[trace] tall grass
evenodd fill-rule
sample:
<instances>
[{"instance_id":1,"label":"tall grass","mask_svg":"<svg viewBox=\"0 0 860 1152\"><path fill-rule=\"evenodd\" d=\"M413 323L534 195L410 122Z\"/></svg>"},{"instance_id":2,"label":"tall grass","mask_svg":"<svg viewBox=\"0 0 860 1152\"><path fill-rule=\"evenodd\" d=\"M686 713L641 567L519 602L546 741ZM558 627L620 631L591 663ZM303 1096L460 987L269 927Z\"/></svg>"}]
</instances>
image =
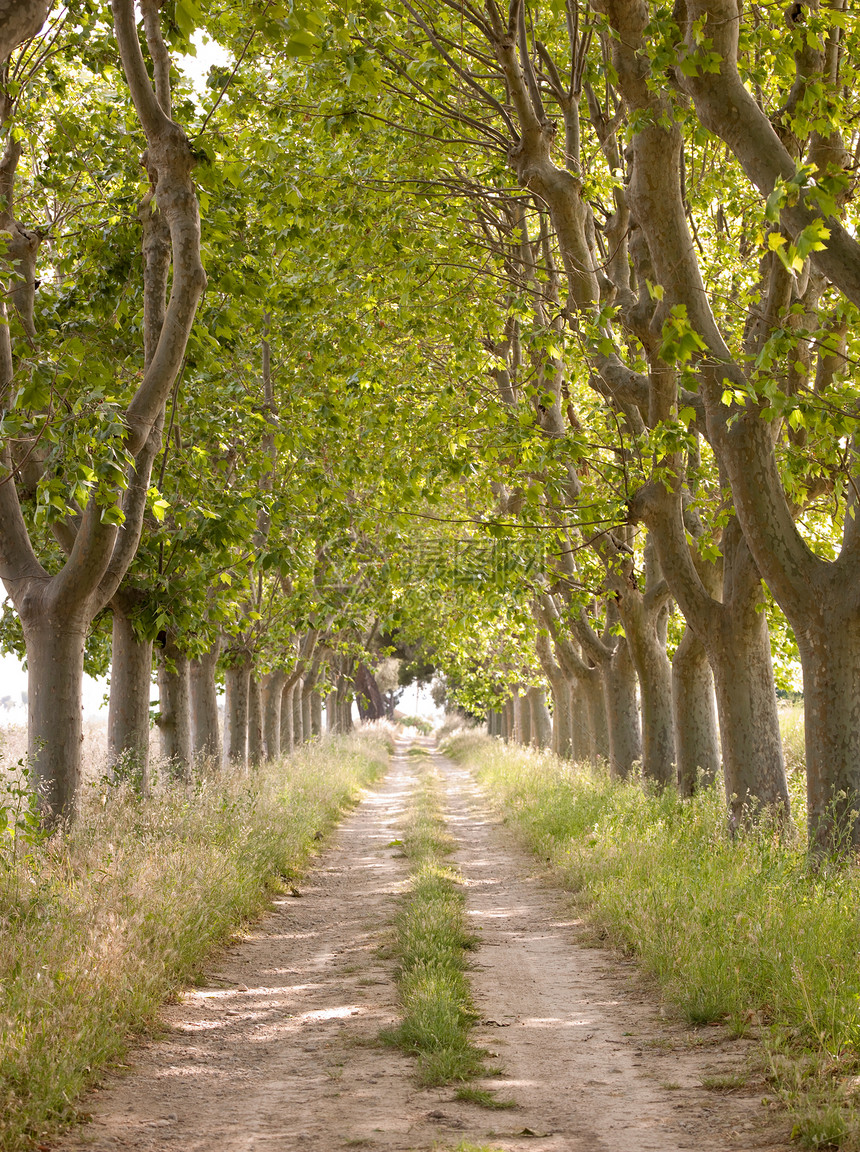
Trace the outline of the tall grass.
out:
<instances>
[{"instance_id":1,"label":"tall grass","mask_svg":"<svg viewBox=\"0 0 860 1152\"><path fill-rule=\"evenodd\" d=\"M244 777L217 773L186 788L164 788L144 802L122 786L92 785L81 816L67 835L40 842L37 836L0 839L0 1149L16 1152L75 1115L75 1100L104 1067L124 1055L130 1036L152 1024L159 1005L195 973L209 952L244 921L260 913L283 878L294 877L306 868L317 838L329 830L360 789L383 772L388 762L384 736L358 736L309 746L290 759Z\"/></svg>"},{"instance_id":2,"label":"tall grass","mask_svg":"<svg viewBox=\"0 0 860 1152\"><path fill-rule=\"evenodd\" d=\"M809 1147L860 1148L860 1122L853 1106L860 1082L860 883L855 867L811 867L801 834L791 835L766 821L732 839L727 833L722 790L715 788L685 802L670 790L658 795L638 782L614 782L605 774L469 734L455 739L447 753L474 769L534 852L547 860L564 886L575 893L595 924L638 958L691 1025L724 1020L739 1033L753 1026L764 1038L770 1076L795 1117L795 1136ZM802 803L794 780L795 820L803 822Z\"/></svg>"}]
</instances>

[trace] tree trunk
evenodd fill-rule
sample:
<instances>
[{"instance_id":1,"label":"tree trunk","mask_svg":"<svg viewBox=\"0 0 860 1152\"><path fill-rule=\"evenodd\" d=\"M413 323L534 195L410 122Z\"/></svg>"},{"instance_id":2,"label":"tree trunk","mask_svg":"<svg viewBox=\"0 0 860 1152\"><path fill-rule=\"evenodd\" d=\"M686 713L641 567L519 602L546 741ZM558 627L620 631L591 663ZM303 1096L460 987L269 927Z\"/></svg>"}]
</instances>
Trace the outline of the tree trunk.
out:
<instances>
[{"instance_id":1,"label":"tree trunk","mask_svg":"<svg viewBox=\"0 0 860 1152\"><path fill-rule=\"evenodd\" d=\"M108 755L111 765L126 768L139 775L142 794L149 794L149 780L150 692L152 671L152 641L139 641L128 618L117 605L113 602L112 650L110 681L110 699L108 723Z\"/></svg>"},{"instance_id":2,"label":"tree trunk","mask_svg":"<svg viewBox=\"0 0 860 1152\"><path fill-rule=\"evenodd\" d=\"M672 684L674 724L678 785L681 796L690 797L701 787L706 787L714 781L720 764L720 751L717 726L713 678L705 647L688 624L672 660Z\"/></svg>"},{"instance_id":3,"label":"tree trunk","mask_svg":"<svg viewBox=\"0 0 860 1152\"><path fill-rule=\"evenodd\" d=\"M384 719L386 710L382 696L374 676L362 661L357 667L354 676L356 698L361 708L361 715L363 719L374 720Z\"/></svg>"},{"instance_id":4,"label":"tree trunk","mask_svg":"<svg viewBox=\"0 0 860 1152\"><path fill-rule=\"evenodd\" d=\"M275 670L263 678L263 720L265 751L266 759L271 762L280 758L284 753L282 746L282 704L286 675L283 671Z\"/></svg>"},{"instance_id":5,"label":"tree trunk","mask_svg":"<svg viewBox=\"0 0 860 1152\"><path fill-rule=\"evenodd\" d=\"M159 698L159 714L158 723L161 740L161 757L170 763L172 773L187 781L190 777L190 769L192 757L189 662L187 655L180 650L172 633L167 632L163 644L157 647Z\"/></svg>"},{"instance_id":6,"label":"tree trunk","mask_svg":"<svg viewBox=\"0 0 860 1152\"><path fill-rule=\"evenodd\" d=\"M248 732L248 760L251 767L259 767L265 759L265 750L263 730L263 711L262 690L260 681L252 672L249 679Z\"/></svg>"},{"instance_id":7,"label":"tree trunk","mask_svg":"<svg viewBox=\"0 0 860 1152\"><path fill-rule=\"evenodd\" d=\"M512 738L513 728L513 717L512 719L513 707L512 702L508 701L505 705L502 712L502 736L505 742L510 742Z\"/></svg>"},{"instance_id":8,"label":"tree trunk","mask_svg":"<svg viewBox=\"0 0 860 1152\"><path fill-rule=\"evenodd\" d=\"M754 811L764 805L777 806L787 815L789 802L776 703L775 688L767 626L762 613L751 629L725 628L709 642L723 741L722 754L727 800L733 825L739 824L750 810Z\"/></svg>"},{"instance_id":9,"label":"tree trunk","mask_svg":"<svg viewBox=\"0 0 860 1152\"><path fill-rule=\"evenodd\" d=\"M634 594L619 601L619 610L624 626L631 657L638 677L640 693L642 745L642 772L644 777L660 786L675 783L676 777L673 720L671 666L666 650L665 633L668 616L668 604L658 605L648 602L647 595Z\"/></svg>"},{"instance_id":10,"label":"tree trunk","mask_svg":"<svg viewBox=\"0 0 860 1152\"><path fill-rule=\"evenodd\" d=\"M602 684L602 673L595 667L588 676L580 678L580 695L584 702L584 710L588 725L589 744L588 759L593 763L609 760L609 741L608 720Z\"/></svg>"},{"instance_id":11,"label":"tree trunk","mask_svg":"<svg viewBox=\"0 0 860 1152\"><path fill-rule=\"evenodd\" d=\"M322 696L318 689L314 689L311 695L311 734L316 737L320 737L323 731L322 714Z\"/></svg>"},{"instance_id":12,"label":"tree trunk","mask_svg":"<svg viewBox=\"0 0 860 1152\"><path fill-rule=\"evenodd\" d=\"M845 854L860 847L860 674L860 622L853 611L835 611L828 603L820 613L824 626L806 630L802 644L798 635L803 675L807 785L809 812L810 843L820 852Z\"/></svg>"},{"instance_id":13,"label":"tree trunk","mask_svg":"<svg viewBox=\"0 0 860 1152\"><path fill-rule=\"evenodd\" d=\"M352 709L350 685L348 678L344 673L338 677L337 686L336 706L337 718L337 731L342 734L348 734L353 730Z\"/></svg>"},{"instance_id":14,"label":"tree trunk","mask_svg":"<svg viewBox=\"0 0 860 1152\"><path fill-rule=\"evenodd\" d=\"M715 572L695 565L687 544L679 497L658 484L651 489L645 511L660 553L662 566L687 621L705 647L714 678L726 794L732 825L742 821L744 812L770 806L788 816L789 804L766 617L761 610L762 592L759 572L737 518L732 517L722 530L722 600L715 599Z\"/></svg>"},{"instance_id":15,"label":"tree trunk","mask_svg":"<svg viewBox=\"0 0 860 1152\"><path fill-rule=\"evenodd\" d=\"M551 640L547 631L540 627L536 640L536 651L543 671L551 686L553 704L552 719L552 749L556 755L563 759L569 759L571 755L572 738L571 723L571 681L554 657ZM542 626L543 618L536 604L535 613L537 623Z\"/></svg>"},{"instance_id":16,"label":"tree trunk","mask_svg":"<svg viewBox=\"0 0 860 1152\"><path fill-rule=\"evenodd\" d=\"M587 703L587 696L583 689L585 684L582 679L578 677L570 681L571 744L571 757L575 763L584 763L590 760L592 752L593 743L590 718Z\"/></svg>"},{"instance_id":17,"label":"tree trunk","mask_svg":"<svg viewBox=\"0 0 860 1152\"><path fill-rule=\"evenodd\" d=\"M293 697L295 690L295 684L287 681L282 688L280 719L280 749L282 757L291 755L295 748L295 744L293 728Z\"/></svg>"},{"instance_id":18,"label":"tree trunk","mask_svg":"<svg viewBox=\"0 0 860 1152\"><path fill-rule=\"evenodd\" d=\"M28 672L28 757L45 823L51 825L61 818L73 816L82 774L81 766L83 657L87 628L84 621L57 620L47 615L34 621L22 620L27 648Z\"/></svg>"},{"instance_id":19,"label":"tree trunk","mask_svg":"<svg viewBox=\"0 0 860 1152\"><path fill-rule=\"evenodd\" d=\"M190 662L190 682L193 738L193 750L196 758L209 759L220 765L222 754L215 673L220 650L220 639L216 641L207 653Z\"/></svg>"},{"instance_id":20,"label":"tree trunk","mask_svg":"<svg viewBox=\"0 0 860 1152\"><path fill-rule=\"evenodd\" d=\"M337 692L334 688L327 694L325 703L326 723L326 730L330 733L334 734L339 731L338 726Z\"/></svg>"},{"instance_id":21,"label":"tree trunk","mask_svg":"<svg viewBox=\"0 0 860 1152\"><path fill-rule=\"evenodd\" d=\"M227 763L232 764L243 770L247 770L248 762L248 727L250 664L249 658L245 656L241 663L229 666L225 673L225 703L224 752Z\"/></svg>"},{"instance_id":22,"label":"tree trunk","mask_svg":"<svg viewBox=\"0 0 860 1152\"><path fill-rule=\"evenodd\" d=\"M531 718L528 694L528 690L521 690L516 697L517 733L517 741L523 746L528 747L531 743Z\"/></svg>"},{"instance_id":23,"label":"tree trunk","mask_svg":"<svg viewBox=\"0 0 860 1152\"><path fill-rule=\"evenodd\" d=\"M303 716L302 701L303 681L300 677L295 684L292 698L293 724L293 738L294 748L298 748L304 741Z\"/></svg>"},{"instance_id":24,"label":"tree trunk","mask_svg":"<svg viewBox=\"0 0 860 1152\"><path fill-rule=\"evenodd\" d=\"M311 700L314 690L311 685L305 684L302 689L301 703L302 713L302 725L303 739L306 743L310 740L312 733L312 713Z\"/></svg>"},{"instance_id":25,"label":"tree trunk","mask_svg":"<svg viewBox=\"0 0 860 1152\"><path fill-rule=\"evenodd\" d=\"M530 723L531 745L537 749L545 749L551 745L552 737L552 721L547 706L545 689L541 687L529 687L527 695Z\"/></svg>"},{"instance_id":26,"label":"tree trunk","mask_svg":"<svg viewBox=\"0 0 860 1152\"><path fill-rule=\"evenodd\" d=\"M626 640L621 637L612 656L603 666L603 685L605 704L605 712L609 722L609 758L611 775L618 778L627 778L635 762L641 762L641 734L637 696L637 677Z\"/></svg>"}]
</instances>

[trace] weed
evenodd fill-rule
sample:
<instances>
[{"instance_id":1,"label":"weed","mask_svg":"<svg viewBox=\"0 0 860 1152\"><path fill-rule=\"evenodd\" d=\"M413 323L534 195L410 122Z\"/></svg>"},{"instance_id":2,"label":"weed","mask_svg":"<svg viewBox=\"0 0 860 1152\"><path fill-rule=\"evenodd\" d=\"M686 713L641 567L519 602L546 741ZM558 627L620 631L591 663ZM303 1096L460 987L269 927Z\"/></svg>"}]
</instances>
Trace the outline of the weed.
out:
<instances>
[{"instance_id":1,"label":"weed","mask_svg":"<svg viewBox=\"0 0 860 1152\"><path fill-rule=\"evenodd\" d=\"M468 1085L457 1088L455 1095L456 1100L472 1103L488 1109L497 1110L515 1109L519 1105L513 1100L499 1099L495 1092Z\"/></svg>"},{"instance_id":2,"label":"weed","mask_svg":"<svg viewBox=\"0 0 860 1152\"><path fill-rule=\"evenodd\" d=\"M725 1074L704 1075L701 1080L702 1087L710 1091L727 1093L744 1088L747 1084L747 1076L743 1073L723 1073Z\"/></svg>"}]
</instances>

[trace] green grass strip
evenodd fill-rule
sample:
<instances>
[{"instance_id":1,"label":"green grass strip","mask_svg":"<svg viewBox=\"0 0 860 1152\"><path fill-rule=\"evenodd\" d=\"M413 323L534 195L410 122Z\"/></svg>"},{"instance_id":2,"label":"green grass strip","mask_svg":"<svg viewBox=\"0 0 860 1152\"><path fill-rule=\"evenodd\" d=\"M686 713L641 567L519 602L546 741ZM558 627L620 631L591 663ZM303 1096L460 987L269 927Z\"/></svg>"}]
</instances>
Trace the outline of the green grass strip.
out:
<instances>
[{"instance_id":1,"label":"green grass strip","mask_svg":"<svg viewBox=\"0 0 860 1152\"><path fill-rule=\"evenodd\" d=\"M425 1085L445 1085L491 1074L484 1064L485 1052L471 1044L469 1036L475 1017L467 976L468 955L477 942L467 927L464 898L457 869L445 861L455 845L446 830L439 803L437 777L429 758L414 756L420 767L420 779L402 839L403 849L411 863L411 882L395 921L398 990L403 1016L400 1025L386 1037L417 1058L419 1079Z\"/></svg>"},{"instance_id":2,"label":"green grass strip","mask_svg":"<svg viewBox=\"0 0 860 1152\"><path fill-rule=\"evenodd\" d=\"M248 919L261 914L284 879L301 875L323 835L357 799L361 788L386 770L389 752L381 738L358 736L313 744L290 759L241 777L220 774L189 787L165 788L145 802L121 788L96 789L69 835L28 846L0 839L0 1150L19 1152L76 1117L75 1102L108 1065L122 1059L131 1037L154 1025L159 1006L193 977L211 952Z\"/></svg>"},{"instance_id":3,"label":"green grass strip","mask_svg":"<svg viewBox=\"0 0 860 1152\"><path fill-rule=\"evenodd\" d=\"M733 839L727 834L724 800L719 786L685 802L670 790L658 795L639 783L612 781L605 773L572 766L552 756L506 746L485 737L467 735L453 740L446 754L471 767L533 851L548 862L561 884L574 893L593 924L640 961L691 1025L725 1021L738 1035L751 1029L762 1039L760 1068L793 1117L795 1139L808 1148L860 1149L860 876L855 865L811 867L801 835L786 835L766 822ZM804 824L801 777L792 777L793 817L800 829Z\"/></svg>"}]
</instances>

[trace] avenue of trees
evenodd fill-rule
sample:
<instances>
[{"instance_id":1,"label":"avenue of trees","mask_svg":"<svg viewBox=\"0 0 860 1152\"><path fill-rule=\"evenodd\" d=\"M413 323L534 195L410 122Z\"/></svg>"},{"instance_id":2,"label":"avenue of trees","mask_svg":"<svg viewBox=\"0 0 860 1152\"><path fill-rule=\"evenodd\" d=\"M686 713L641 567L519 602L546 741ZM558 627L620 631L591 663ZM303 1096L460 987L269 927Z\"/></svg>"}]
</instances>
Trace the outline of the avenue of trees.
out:
<instances>
[{"instance_id":1,"label":"avenue of trees","mask_svg":"<svg viewBox=\"0 0 860 1152\"><path fill-rule=\"evenodd\" d=\"M444 672L450 700L487 719L491 733L611 767L690 794L722 772L730 825L763 808L790 817L775 690L796 663L803 672L809 836L819 850L857 848L860 837L860 473L857 456L860 265L855 191L860 153L857 20L853 0L740 6L739 0L546 0L330 0L202 5L192 0L90 0L60 8L32 2L0 7L0 229L2 233L0 565L7 598L1 641L28 659L30 755L46 820L72 815L81 781L81 673L110 670L110 757L147 777L151 679L157 671L162 749L181 776L199 755L246 764L281 755L322 727L349 728L353 697L370 717L385 709L372 669L393 654L403 677ZM227 59L201 76L193 46L210 36ZM217 685L227 690L221 731Z\"/></svg>"}]
</instances>

